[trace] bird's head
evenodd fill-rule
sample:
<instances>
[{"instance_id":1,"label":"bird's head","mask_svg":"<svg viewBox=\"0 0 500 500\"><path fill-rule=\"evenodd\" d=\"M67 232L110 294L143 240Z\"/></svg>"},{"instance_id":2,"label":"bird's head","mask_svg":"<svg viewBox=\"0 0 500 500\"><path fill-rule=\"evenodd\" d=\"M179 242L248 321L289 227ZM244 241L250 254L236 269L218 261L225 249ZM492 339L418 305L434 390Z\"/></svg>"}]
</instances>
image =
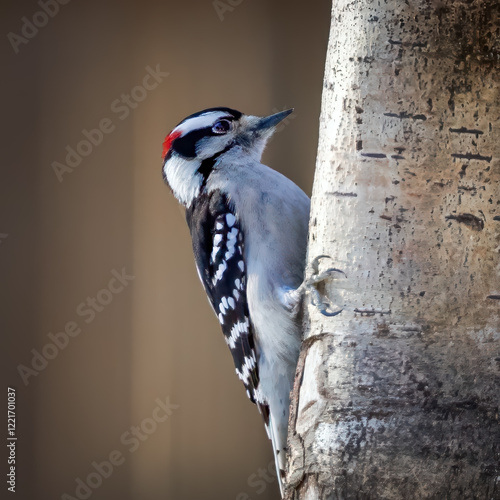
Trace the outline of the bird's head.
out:
<instances>
[{"instance_id":1,"label":"bird's head","mask_svg":"<svg viewBox=\"0 0 500 500\"><path fill-rule=\"evenodd\" d=\"M178 124L167 136L163 144L163 177L172 190L177 199L188 208L201 190L211 172L217 168L223 155L235 147L244 155L248 155L255 160L259 161L267 141L271 137L276 125L291 113L293 109L284 111L265 117L260 117L245 115L238 111L228 108L221 107L207 109L190 115Z\"/></svg>"}]
</instances>

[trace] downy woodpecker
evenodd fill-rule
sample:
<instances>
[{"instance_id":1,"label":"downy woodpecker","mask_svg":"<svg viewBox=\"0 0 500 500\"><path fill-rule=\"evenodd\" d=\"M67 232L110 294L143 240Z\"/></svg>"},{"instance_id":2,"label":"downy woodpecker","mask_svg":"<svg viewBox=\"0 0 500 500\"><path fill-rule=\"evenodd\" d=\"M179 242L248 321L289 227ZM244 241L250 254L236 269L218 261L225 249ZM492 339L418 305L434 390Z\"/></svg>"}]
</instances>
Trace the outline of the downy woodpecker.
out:
<instances>
[{"instance_id":1,"label":"downy woodpecker","mask_svg":"<svg viewBox=\"0 0 500 500\"><path fill-rule=\"evenodd\" d=\"M281 489L285 465L290 396L301 342L301 330L298 316L299 288L304 278L310 202L308 196L289 179L260 162L264 148L276 125L293 111L287 110L264 118L246 115L232 109L222 107L208 109L188 116L167 135L163 145L163 177L177 199L185 208L198 273L221 327L235 364L237 374L245 386L249 398L259 409L272 442Z\"/></svg>"}]
</instances>

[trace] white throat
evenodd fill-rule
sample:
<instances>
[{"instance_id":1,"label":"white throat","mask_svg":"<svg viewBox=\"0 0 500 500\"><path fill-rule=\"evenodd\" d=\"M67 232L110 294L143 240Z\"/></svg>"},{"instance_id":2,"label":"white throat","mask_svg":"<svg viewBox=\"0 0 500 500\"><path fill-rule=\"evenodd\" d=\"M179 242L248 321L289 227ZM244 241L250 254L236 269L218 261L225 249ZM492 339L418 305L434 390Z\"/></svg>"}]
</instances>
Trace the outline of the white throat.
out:
<instances>
[{"instance_id":1,"label":"white throat","mask_svg":"<svg viewBox=\"0 0 500 500\"><path fill-rule=\"evenodd\" d=\"M164 164L163 171L166 179L176 198L188 209L193 201L199 194L203 180L203 176L197 171L201 163L197 158L188 160L174 155Z\"/></svg>"}]
</instances>

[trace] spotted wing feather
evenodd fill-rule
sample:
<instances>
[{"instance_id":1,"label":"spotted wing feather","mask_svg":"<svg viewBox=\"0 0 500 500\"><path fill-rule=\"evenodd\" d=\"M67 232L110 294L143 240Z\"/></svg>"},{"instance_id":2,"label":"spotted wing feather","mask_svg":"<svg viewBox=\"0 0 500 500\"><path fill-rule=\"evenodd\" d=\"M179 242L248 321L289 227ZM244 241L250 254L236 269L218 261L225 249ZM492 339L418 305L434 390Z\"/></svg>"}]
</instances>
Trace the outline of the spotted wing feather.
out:
<instances>
[{"instance_id":1,"label":"spotted wing feather","mask_svg":"<svg viewBox=\"0 0 500 500\"><path fill-rule=\"evenodd\" d=\"M237 374L244 384L251 401L257 404L267 425L269 420L269 408L259 391L259 378L253 328L249 315L246 293L246 268L244 258L244 235L238 220L225 196L218 191L203 195L187 210L187 221L190 229L197 268L210 302L220 322L224 336L232 355Z\"/></svg>"}]
</instances>

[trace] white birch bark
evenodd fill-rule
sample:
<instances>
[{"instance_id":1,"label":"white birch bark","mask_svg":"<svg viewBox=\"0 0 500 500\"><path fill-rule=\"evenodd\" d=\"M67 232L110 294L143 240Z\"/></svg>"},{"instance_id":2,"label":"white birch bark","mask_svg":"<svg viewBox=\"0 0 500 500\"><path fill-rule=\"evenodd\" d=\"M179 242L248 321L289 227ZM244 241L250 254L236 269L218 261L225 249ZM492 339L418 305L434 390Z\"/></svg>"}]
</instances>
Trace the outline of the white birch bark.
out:
<instances>
[{"instance_id":1,"label":"white birch bark","mask_svg":"<svg viewBox=\"0 0 500 500\"><path fill-rule=\"evenodd\" d=\"M288 498L301 499L441 499L500 499L500 92L500 9L498 0L399 1L335 0L325 74L316 176L313 191L308 260L325 253L332 258L322 260L320 270L333 266L345 271L346 277L329 281L322 289L329 301L344 311L331 319L323 316L309 303L305 317L306 331L293 397L289 439Z\"/></svg>"}]
</instances>

